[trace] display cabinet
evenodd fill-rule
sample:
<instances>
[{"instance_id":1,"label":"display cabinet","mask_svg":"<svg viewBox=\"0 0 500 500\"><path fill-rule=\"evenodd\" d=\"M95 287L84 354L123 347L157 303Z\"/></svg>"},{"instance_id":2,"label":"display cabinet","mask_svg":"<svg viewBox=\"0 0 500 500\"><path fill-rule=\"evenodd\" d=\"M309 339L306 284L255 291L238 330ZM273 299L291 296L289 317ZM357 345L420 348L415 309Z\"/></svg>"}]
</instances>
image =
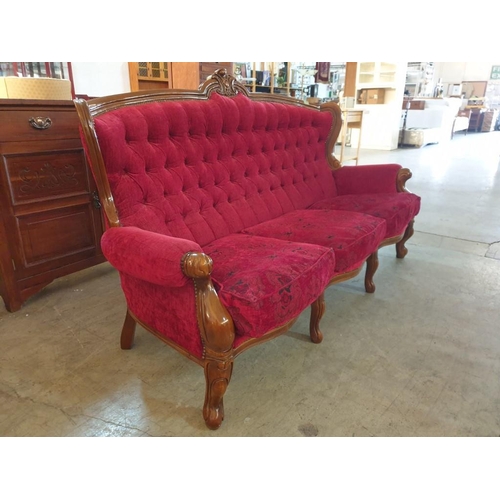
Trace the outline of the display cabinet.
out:
<instances>
[{"instance_id":1,"label":"display cabinet","mask_svg":"<svg viewBox=\"0 0 500 500\"><path fill-rule=\"evenodd\" d=\"M310 95L310 86L315 83L315 62L306 63L282 62L173 62L169 63L129 62L130 86L132 91L143 89L167 89L171 88L182 89L196 89L210 76L218 69L225 68L228 73L233 75L246 86L250 92L276 93L304 99Z\"/></svg>"},{"instance_id":2,"label":"display cabinet","mask_svg":"<svg viewBox=\"0 0 500 500\"><path fill-rule=\"evenodd\" d=\"M353 108L364 111L363 118L363 135L361 139L361 149L389 150L397 149L398 143L401 118L401 109L404 91L407 62L357 62L355 68L351 65L346 66L346 79L352 79L355 70L355 102ZM352 137L355 142L358 138L356 134L360 133L356 130L352 130Z\"/></svg>"},{"instance_id":3,"label":"display cabinet","mask_svg":"<svg viewBox=\"0 0 500 500\"><path fill-rule=\"evenodd\" d=\"M397 63L383 62L359 62L357 74L358 78L357 83L358 88L386 87L390 87L396 84L397 73L398 67Z\"/></svg>"},{"instance_id":4,"label":"display cabinet","mask_svg":"<svg viewBox=\"0 0 500 500\"><path fill-rule=\"evenodd\" d=\"M131 91L134 91L146 89L166 89L171 88L171 63L167 62L129 62L129 75Z\"/></svg>"},{"instance_id":5,"label":"display cabinet","mask_svg":"<svg viewBox=\"0 0 500 500\"><path fill-rule=\"evenodd\" d=\"M405 94L410 97L432 97L434 93L434 62L408 62L406 71Z\"/></svg>"},{"instance_id":6,"label":"display cabinet","mask_svg":"<svg viewBox=\"0 0 500 500\"><path fill-rule=\"evenodd\" d=\"M283 93L289 95L290 90L290 71L289 64L284 62L236 62L234 65L234 73L237 79L247 86L249 92L276 93Z\"/></svg>"},{"instance_id":7,"label":"display cabinet","mask_svg":"<svg viewBox=\"0 0 500 500\"><path fill-rule=\"evenodd\" d=\"M199 63L185 62L128 62L131 91L144 90L159 90L176 88L179 89L197 89L199 85Z\"/></svg>"},{"instance_id":8,"label":"display cabinet","mask_svg":"<svg viewBox=\"0 0 500 500\"><path fill-rule=\"evenodd\" d=\"M233 70L233 63L229 62L128 62L129 68L130 85L131 91L146 89L196 89L217 69L224 67L231 74Z\"/></svg>"},{"instance_id":9,"label":"display cabinet","mask_svg":"<svg viewBox=\"0 0 500 500\"><path fill-rule=\"evenodd\" d=\"M237 79L246 85L250 92L256 92L281 94L302 99L308 94L307 90L309 86L314 83L315 63L277 62L234 62L234 73Z\"/></svg>"}]
</instances>

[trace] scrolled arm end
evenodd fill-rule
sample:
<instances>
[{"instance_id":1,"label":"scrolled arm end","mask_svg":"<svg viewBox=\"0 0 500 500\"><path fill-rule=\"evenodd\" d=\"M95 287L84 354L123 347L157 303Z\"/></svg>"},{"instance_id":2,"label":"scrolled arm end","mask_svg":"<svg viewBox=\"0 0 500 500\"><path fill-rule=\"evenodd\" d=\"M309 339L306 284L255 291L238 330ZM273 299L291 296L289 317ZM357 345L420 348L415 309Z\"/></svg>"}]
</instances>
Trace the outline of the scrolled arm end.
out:
<instances>
[{"instance_id":1,"label":"scrolled arm end","mask_svg":"<svg viewBox=\"0 0 500 500\"><path fill-rule=\"evenodd\" d=\"M406 168L401 168L397 173L396 185L398 193L399 192L410 192L406 187L405 185L408 180L412 177L412 173L410 169Z\"/></svg>"},{"instance_id":2,"label":"scrolled arm end","mask_svg":"<svg viewBox=\"0 0 500 500\"><path fill-rule=\"evenodd\" d=\"M204 253L198 252L188 252L182 257L181 264L181 269L185 275L191 278L208 278L211 274L213 267L213 262L211 258Z\"/></svg>"}]
</instances>

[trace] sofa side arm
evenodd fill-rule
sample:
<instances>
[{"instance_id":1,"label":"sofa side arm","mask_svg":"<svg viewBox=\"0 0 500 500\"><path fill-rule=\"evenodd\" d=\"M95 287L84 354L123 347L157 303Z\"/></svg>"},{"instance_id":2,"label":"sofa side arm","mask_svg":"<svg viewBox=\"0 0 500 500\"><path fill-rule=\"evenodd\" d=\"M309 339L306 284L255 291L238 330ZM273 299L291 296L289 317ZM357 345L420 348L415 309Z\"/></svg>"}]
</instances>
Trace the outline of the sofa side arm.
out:
<instances>
[{"instance_id":1,"label":"sofa side arm","mask_svg":"<svg viewBox=\"0 0 500 500\"><path fill-rule=\"evenodd\" d=\"M372 165L345 166L332 172L334 177L339 195L360 194L374 194L385 193L408 192L405 186L406 182L412 175L410 170L398 164L376 164Z\"/></svg>"},{"instance_id":2,"label":"sofa side arm","mask_svg":"<svg viewBox=\"0 0 500 500\"><path fill-rule=\"evenodd\" d=\"M112 227L105 232L101 240L101 247L104 254L112 266L121 272L150 283L172 287L181 287L187 284L190 280L183 272L181 266L184 255L189 252L202 252L201 247L195 242L148 231L135 227Z\"/></svg>"}]
</instances>

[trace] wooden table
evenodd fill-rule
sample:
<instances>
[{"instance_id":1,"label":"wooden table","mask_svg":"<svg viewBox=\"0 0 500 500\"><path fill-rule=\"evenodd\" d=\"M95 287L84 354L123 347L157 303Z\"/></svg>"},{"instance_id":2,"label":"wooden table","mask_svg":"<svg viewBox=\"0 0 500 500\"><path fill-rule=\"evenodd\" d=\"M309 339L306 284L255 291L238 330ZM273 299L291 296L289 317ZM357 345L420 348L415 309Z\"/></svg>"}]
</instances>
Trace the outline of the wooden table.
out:
<instances>
[{"instance_id":1,"label":"wooden table","mask_svg":"<svg viewBox=\"0 0 500 500\"><path fill-rule=\"evenodd\" d=\"M339 160L342 165L345 162L355 160L355 164L358 165L361 141L361 135L363 116L363 110L353 109L342 109L342 115L343 123L340 136L341 142L340 156ZM345 157L345 148L348 131L353 129L357 129L359 130L357 147L355 156Z\"/></svg>"}]
</instances>

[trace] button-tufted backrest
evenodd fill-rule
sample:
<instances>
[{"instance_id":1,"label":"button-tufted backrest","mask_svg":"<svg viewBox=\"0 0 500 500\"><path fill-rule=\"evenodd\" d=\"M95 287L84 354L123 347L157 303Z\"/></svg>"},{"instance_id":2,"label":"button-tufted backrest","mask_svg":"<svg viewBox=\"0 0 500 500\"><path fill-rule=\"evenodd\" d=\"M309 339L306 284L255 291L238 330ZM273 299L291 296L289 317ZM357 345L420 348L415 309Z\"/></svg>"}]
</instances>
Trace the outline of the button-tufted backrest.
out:
<instances>
[{"instance_id":1,"label":"button-tufted backrest","mask_svg":"<svg viewBox=\"0 0 500 500\"><path fill-rule=\"evenodd\" d=\"M308 108L280 103L254 101L241 94L229 98L213 92L208 100L164 101L125 107L95 117L95 128L120 222L124 226L134 226L164 234L194 240L201 245L296 209L306 208L315 202L337 193L326 157L326 142L332 122L332 114Z\"/></svg>"}]
</instances>

